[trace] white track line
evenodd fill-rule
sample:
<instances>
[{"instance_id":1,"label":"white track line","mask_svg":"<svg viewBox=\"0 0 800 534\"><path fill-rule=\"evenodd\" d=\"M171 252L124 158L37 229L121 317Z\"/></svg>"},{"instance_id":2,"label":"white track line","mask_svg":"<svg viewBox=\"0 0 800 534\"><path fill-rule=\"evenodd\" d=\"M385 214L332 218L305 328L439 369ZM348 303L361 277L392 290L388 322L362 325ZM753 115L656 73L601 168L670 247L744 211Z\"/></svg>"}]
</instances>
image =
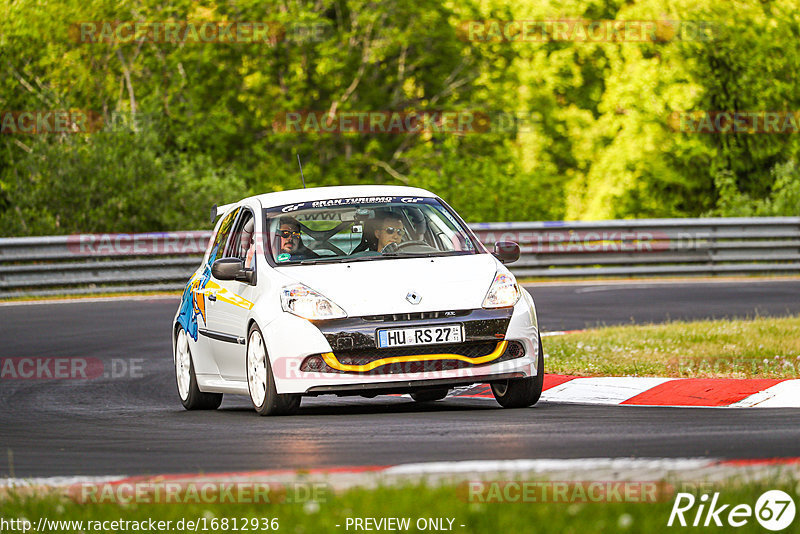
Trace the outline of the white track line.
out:
<instances>
[{"instance_id":1,"label":"white track line","mask_svg":"<svg viewBox=\"0 0 800 534\"><path fill-rule=\"evenodd\" d=\"M48 299L28 301L16 301L0 302L0 307L13 306L48 305L55 304L76 304L106 302L129 301L160 300L174 300L177 304L180 299L180 294L172 295L148 295L126 296L102 297L63 299Z\"/></svg>"},{"instance_id":2,"label":"white track line","mask_svg":"<svg viewBox=\"0 0 800 534\"><path fill-rule=\"evenodd\" d=\"M754 394L731 405L731 407L789 407L800 408L800 380L797 379L781 382L767 389Z\"/></svg>"},{"instance_id":3,"label":"white track line","mask_svg":"<svg viewBox=\"0 0 800 534\"><path fill-rule=\"evenodd\" d=\"M403 464L387 468L383 473L393 475L442 474L477 473L522 472L546 473L556 471L587 471L599 469L609 469L617 471L636 469L680 470L704 468L716 464L719 460L707 458L585 458L581 459L535 459L479 461L434 462L411 464Z\"/></svg>"},{"instance_id":4,"label":"white track line","mask_svg":"<svg viewBox=\"0 0 800 534\"><path fill-rule=\"evenodd\" d=\"M117 475L113 476L67 476L45 477L23 478L0 478L0 488L5 487L18 487L35 486L58 487L65 487L78 484L102 484L117 481L127 477L123 475Z\"/></svg>"},{"instance_id":5,"label":"white track line","mask_svg":"<svg viewBox=\"0 0 800 534\"><path fill-rule=\"evenodd\" d=\"M562 286L568 287L593 286L614 286L655 285L661 286L666 285L715 284L753 283L751 284L766 283L797 282L800 278L796 275L788 275L784 277L766 277L762 278L746 277L696 278L640 279L601 279L597 280L551 281L545 280L533 282L521 282L522 286L528 288Z\"/></svg>"}]
</instances>

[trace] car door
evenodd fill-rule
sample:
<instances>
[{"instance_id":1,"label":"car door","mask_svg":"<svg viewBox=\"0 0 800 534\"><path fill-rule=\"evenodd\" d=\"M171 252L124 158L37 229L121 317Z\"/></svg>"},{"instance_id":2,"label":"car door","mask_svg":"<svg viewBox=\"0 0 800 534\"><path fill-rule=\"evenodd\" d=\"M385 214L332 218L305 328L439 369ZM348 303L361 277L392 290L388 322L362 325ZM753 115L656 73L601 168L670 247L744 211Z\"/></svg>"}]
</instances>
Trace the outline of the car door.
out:
<instances>
[{"instance_id":1,"label":"car door","mask_svg":"<svg viewBox=\"0 0 800 534\"><path fill-rule=\"evenodd\" d=\"M213 354L208 333L210 329L209 322L209 310L218 289L211 279L211 265L220 255L226 244L238 212L238 208L225 215L220 222L215 233L209 243L206 261L192 277L189 283L190 298L186 302L186 314L190 318L186 327L193 341L194 366L197 374L212 377L219 371L213 358Z\"/></svg>"},{"instance_id":2,"label":"car door","mask_svg":"<svg viewBox=\"0 0 800 534\"><path fill-rule=\"evenodd\" d=\"M246 356L247 320L255 298L255 286L245 282L217 279L212 275L208 287L215 290L213 297L209 297L208 316L210 345L213 357L223 378L230 380L242 381L246 380ZM248 207L241 207L221 257L235 257L245 261L250 243L253 242L254 225L248 233L245 227L255 222L254 211ZM242 241L242 236L251 235L246 246ZM254 267L258 255L253 255Z\"/></svg>"}]
</instances>

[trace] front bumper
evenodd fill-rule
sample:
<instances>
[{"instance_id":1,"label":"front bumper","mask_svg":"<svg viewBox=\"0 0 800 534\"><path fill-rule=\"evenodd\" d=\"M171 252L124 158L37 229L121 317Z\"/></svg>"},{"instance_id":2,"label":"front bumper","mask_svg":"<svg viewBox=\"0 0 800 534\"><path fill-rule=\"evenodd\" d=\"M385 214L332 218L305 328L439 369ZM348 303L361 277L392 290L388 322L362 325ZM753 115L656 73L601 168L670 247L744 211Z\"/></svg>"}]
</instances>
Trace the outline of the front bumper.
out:
<instances>
[{"instance_id":1,"label":"front bumper","mask_svg":"<svg viewBox=\"0 0 800 534\"><path fill-rule=\"evenodd\" d=\"M388 374L405 374L449 370L502 362L521 357L525 352L524 345L517 341L503 341L494 342L468 343L444 345L436 345L401 347L389 349L373 349L329 352L310 356L304 360L300 367L300 371L331 373L354 373L363 376L370 376Z\"/></svg>"},{"instance_id":2,"label":"front bumper","mask_svg":"<svg viewBox=\"0 0 800 534\"><path fill-rule=\"evenodd\" d=\"M294 336L293 351L284 350L291 346L283 342L283 350L269 350L278 393L327 394L360 394L411 391L437 385L451 387L499 379L528 377L536 375L536 357L538 350L536 316L529 297L523 298L513 308L460 310L348 318L314 323L305 321L300 336ZM400 328L455 323L463 324L464 340L461 344L439 345L426 345L387 349L377 348L377 330L384 328ZM324 362L322 366L308 367L309 358ZM297 330L277 327L275 333L293 331Z\"/></svg>"},{"instance_id":3,"label":"front bumper","mask_svg":"<svg viewBox=\"0 0 800 534\"><path fill-rule=\"evenodd\" d=\"M403 328L421 325L430 326L460 323L464 328L464 343L471 343L504 340L512 314L513 308L501 308L490 310L483 309L465 310L456 310L402 314L388 314L376 316L355 317L328 321L322 321L316 324L334 351L347 351L361 349L377 349L377 330L388 328Z\"/></svg>"}]
</instances>

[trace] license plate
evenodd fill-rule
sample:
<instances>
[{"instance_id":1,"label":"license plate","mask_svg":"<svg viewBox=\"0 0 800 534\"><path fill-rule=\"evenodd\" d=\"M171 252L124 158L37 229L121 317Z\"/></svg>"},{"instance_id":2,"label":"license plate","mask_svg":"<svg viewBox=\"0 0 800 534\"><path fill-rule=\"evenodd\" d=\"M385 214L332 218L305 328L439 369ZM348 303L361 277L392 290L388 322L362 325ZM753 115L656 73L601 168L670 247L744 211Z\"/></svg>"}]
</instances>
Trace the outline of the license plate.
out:
<instances>
[{"instance_id":1,"label":"license plate","mask_svg":"<svg viewBox=\"0 0 800 534\"><path fill-rule=\"evenodd\" d=\"M430 344L459 343L463 342L463 327L458 324L450 325L424 326L393 329L382 329L378 330L378 347L383 348L401 346L426 345Z\"/></svg>"}]
</instances>

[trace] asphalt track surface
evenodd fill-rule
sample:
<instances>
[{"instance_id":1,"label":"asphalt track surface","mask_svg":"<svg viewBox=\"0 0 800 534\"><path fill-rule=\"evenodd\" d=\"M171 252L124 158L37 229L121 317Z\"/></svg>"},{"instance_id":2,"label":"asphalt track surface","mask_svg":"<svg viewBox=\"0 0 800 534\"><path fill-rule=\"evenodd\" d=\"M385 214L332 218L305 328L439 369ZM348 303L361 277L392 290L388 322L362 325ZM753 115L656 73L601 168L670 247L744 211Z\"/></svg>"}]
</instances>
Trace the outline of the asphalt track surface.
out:
<instances>
[{"instance_id":1,"label":"asphalt track surface","mask_svg":"<svg viewBox=\"0 0 800 534\"><path fill-rule=\"evenodd\" d=\"M616 457L683 457L758 458L800 456L800 409L721 409L570 405L541 402L530 409L504 410L489 400L456 398L420 406L403 397L304 399L298 415L265 419L254 414L247 398L227 396L220 411L187 413L178 402L171 362L170 323L179 302L175 299L0 306L0 357L77 356L102 359L107 370L111 361L137 363L134 375L86 380L0 380L0 476L24 477L84 475L129 475L192 472L217 472L394 464L414 462L495 459ZM546 331L583 328L590 325L659 322L671 319L774 316L800 313L800 280L709 283L542 284L528 286L536 298L541 326Z\"/></svg>"}]
</instances>

